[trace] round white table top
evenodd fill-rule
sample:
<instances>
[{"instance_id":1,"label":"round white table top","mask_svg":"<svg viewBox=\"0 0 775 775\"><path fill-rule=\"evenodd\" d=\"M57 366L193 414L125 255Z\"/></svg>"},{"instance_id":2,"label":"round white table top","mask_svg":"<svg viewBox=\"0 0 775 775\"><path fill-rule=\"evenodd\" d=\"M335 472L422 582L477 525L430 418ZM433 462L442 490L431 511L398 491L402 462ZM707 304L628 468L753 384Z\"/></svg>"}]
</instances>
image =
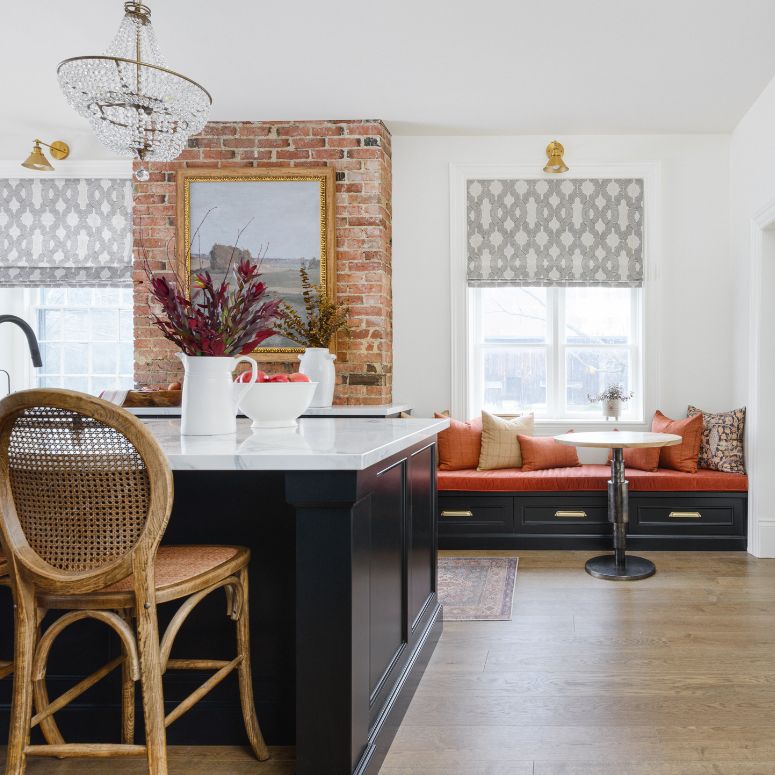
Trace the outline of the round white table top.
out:
<instances>
[{"instance_id":1,"label":"round white table top","mask_svg":"<svg viewBox=\"0 0 775 775\"><path fill-rule=\"evenodd\" d=\"M673 434L651 432L607 431L599 432L578 432L562 434L554 437L556 441L562 444L579 447L632 448L648 448L670 446L678 444L683 440L681 436Z\"/></svg>"}]
</instances>

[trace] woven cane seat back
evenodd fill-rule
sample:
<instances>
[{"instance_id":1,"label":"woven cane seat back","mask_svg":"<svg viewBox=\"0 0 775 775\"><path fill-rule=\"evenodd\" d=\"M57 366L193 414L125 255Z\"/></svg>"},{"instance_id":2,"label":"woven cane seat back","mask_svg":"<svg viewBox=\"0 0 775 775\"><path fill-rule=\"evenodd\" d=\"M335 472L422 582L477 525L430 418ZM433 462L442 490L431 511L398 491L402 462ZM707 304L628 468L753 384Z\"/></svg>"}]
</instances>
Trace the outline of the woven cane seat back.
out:
<instances>
[{"instance_id":1,"label":"woven cane seat back","mask_svg":"<svg viewBox=\"0 0 775 775\"><path fill-rule=\"evenodd\" d=\"M58 570L80 572L98 569L126 555L137 543L148 518L151 493L149 475L141 454L121 432L87 415L66 409L48 406L36 406L22 411L13 419L8 444L8 470L10 491L20 524L29 545L42 559Z\"/></svg>"}]
</instances>

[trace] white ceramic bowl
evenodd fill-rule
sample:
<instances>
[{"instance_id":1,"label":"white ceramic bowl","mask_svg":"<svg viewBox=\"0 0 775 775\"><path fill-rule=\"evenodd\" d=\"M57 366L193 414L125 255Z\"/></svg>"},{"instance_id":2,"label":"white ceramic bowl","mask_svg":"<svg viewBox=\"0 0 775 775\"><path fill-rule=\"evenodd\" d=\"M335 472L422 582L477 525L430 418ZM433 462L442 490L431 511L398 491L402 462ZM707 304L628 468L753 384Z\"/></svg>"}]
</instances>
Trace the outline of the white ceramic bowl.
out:
<instances>
[{"instance_id":1,"label":"white ceramic bowl","mask_svg":"<svg viewBox=\"0 0 775 775\"><path fill-rule=\"evenodd\" d=\"M296 419L310 407L318 382L261 383L255 382L240 400L238 409L252 420L252 428L289 428L296 427ZM245 386L238 383L234 386L238 389Z\"/></svg>"}]
</instances>

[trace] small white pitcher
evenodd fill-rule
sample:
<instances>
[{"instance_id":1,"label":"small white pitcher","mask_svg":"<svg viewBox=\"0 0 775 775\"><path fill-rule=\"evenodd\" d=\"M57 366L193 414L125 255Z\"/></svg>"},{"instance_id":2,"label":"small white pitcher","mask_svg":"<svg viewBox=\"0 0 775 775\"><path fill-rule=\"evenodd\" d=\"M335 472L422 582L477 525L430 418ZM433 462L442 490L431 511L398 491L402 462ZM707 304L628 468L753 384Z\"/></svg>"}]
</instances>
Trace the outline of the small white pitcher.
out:
<instances>
[{"instance_id":1,"label":"small white pitcher","mask_svg":"<svg viewBox=\"0 0 775 775\"><path fill-rule=\"evenodd\" d=\"M328 407L332 405L336 381L334 362L337 356L333 354L326 348L306 348L304 353L298 356L300 363L299 372L309 377L312 382L318 382L310 407Z\"/></svg>"},{"instance_id":2,"label":"small white pitcher","mask_svg":"<svg viewBox=\"0 0 775 775\"><path fill-rule=\"evenodd\" d=\"M232 357L189 356L180 352L176 354L183 364L185 371L182 400L181 435L215 435L236 433L236 423L237 405L244 395L252 386L258 371L257 362L246 356ZM237 364L242 361L251 364L252 373L250 382L245 384L234 384L232 374Z\"/></svg>"}]
</instances>

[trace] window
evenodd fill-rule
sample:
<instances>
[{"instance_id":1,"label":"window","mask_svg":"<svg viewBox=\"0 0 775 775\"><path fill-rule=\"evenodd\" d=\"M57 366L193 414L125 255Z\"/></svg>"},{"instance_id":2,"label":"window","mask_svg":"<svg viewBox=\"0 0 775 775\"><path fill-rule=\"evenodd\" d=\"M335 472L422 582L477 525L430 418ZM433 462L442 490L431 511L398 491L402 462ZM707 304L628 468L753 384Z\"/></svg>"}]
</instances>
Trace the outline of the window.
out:
<instances>
[{"instance_id":1,"label":"window","mask_svg":"<svg viewBox=\"0 0 775 775\"><path fill-rule=\"evenodd\" d=\"M642 420L642 378L641 289L621 287L475 287L469 289L470 329L469 414L483 409L499 413L514 413L531 409L538 417L550 419L577 418L600 419L600 405L589 403L587 396L615 383L622 384L626 391L634 390L635 398L626 404L622 420Z\"/></svg>"},{"instance_id":2,"label":"window","mask_svg":"<svg viewBox=\"0 0 775 775\"><path fill-rule=\"evenodd\" d=\"M69 288L42 288L31 291L33 312L43 363L43 368L34 370L37 385L41 387L60 387L98 395L104 390L132 388L133 382L132 288Z\"/></svg>"}]
</instances>

